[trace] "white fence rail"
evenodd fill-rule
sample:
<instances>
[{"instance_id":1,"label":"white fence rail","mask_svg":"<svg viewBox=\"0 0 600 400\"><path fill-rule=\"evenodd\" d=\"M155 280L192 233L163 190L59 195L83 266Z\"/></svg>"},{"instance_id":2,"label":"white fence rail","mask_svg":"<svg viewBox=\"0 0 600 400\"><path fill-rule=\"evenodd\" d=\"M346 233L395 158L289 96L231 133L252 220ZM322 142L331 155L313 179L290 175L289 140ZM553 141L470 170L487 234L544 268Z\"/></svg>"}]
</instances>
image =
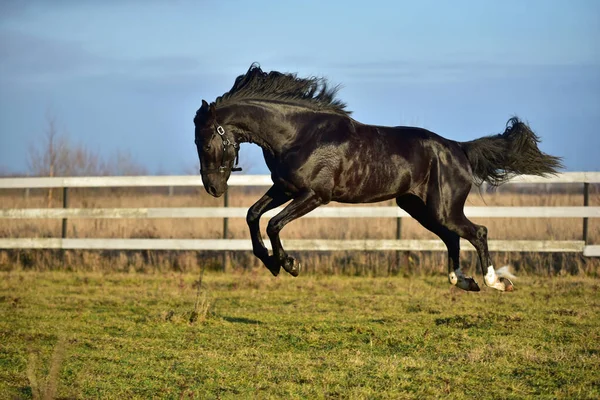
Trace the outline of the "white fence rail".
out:
<instances>
[{"instance_id":1,"label":"white fence rail","mask_svg":"<svg viewBox=\"0 0 600 400\"><path fill-rule=\"evenodd\" d=\"M68 188L97 187L149 187L202 186L200 176L137 176L133 177L57 177L35 178L0 178L0 189L64 188L64 207L41 209L0 209L0 219L63 219L62 238L0 238L0 248L8 249L23 248L140 250L251 250L250 241L237 239L76 239L66 237L67 219L101 218L224 218L224 231L227 231L227 218L242 218L246 216L247 208L227 207L227 196L224 207L188 208L68 208ZM600 256L600 245L591 245L587 243L588 218L600 218L600 206L589 207L589 183L600 183L600 172L572 172L546 178L534 176L523 176L513 179L510 183L556 183L583 184L584 192L583 206L559 207L465 207L465 214L470 217L515 218L583 218L582 241L506 240L489 241L490 251L578 252L588 256ZM429 251L446 250L440 240L401 240L398 229L396 240L284 240L284 246L291 250L329 251L342 250L366 250ZM345 206L341 207L328 206L318 208L302 218L398 218L409 217L404 211L396 207ZM228 182L232 186L269 186L273 183L268 175L233 175ZM474 250L469 243L463 241L462 248L468 251ZM279 212L280 208L265 214L269 217Z\"/></svg>"},{"instance_id":2,"label":"white fence rail","mask_svg":"<svg viewBox=\"0 0 600 400\"><path fill-rule=\"evenodd\" d=\"M234 250L252 250L251 241L242 239L95 239L28 238L24 239L2 239L8 248L91 249L102 250L207 250L225 251ZM378 240L374 239L356 240L348 240L294 239L282 241L284 247L289 250L306 251L332 251L345 250L372 251L377 250L400 251L442 251L447 249L440 240ZM600 247L600 246L586 246L583 241L542 241L520 240L494 240L489 243L489 251L521 251L544 252L583 252L586 247ZM468 251L474 251L472 245L465 240L461 240L461 249ZM270 249L269 241L264 244Z\"/></svg>"},{"instance_id":3,"label":"white fence rail","mask_svg":"<svg viewBox=\"0 0 600 400\"><path fill-rule=\"evenodd\" d=\"M84 187L149 187L190 186L202 186L201 176L186 176L129 176L101 177L38 177L16 178L0 178L0 189L52 188L65 187L71 188ZM512 179L510 183L600 183L600 172L569 172L546 178L537 176L519 176ZM227 184L231 186L272 186L272 181L270 175L232 175Z\"/></svg>"},{"instance_id":4,"label":"white fence rail","mask_svg":"<svg viewBox=\"0 0 600 400\"><path fill-rule=\"evenodd\" d=\"M6 209L0 209L0 218L23 219L65 219L132 219L147 218L151 219L170 218L245 218L248 208L240 207L208 207L202 208L186 207L184 208L99 208L95 209L85 208ZM465 207L465 216L470 217L519 218L600 218L600 207L569 206L565 207L529 207ZM324 206L307 214L302 218L366 218L409 217L407 213L397 207L346 207ZM271 217L284 209L280 207L265 213L266 218Z\"/></svg>"}]
</instances>

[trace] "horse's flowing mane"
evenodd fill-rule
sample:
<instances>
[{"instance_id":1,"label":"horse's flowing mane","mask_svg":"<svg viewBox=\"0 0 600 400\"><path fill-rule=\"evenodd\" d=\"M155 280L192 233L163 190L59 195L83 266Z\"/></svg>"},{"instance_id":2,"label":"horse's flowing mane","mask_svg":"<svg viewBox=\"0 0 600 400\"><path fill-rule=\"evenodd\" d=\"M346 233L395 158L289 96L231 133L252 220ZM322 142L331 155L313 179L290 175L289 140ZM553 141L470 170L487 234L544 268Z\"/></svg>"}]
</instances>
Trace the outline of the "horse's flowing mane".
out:
<instances>
[{"instance_id":1,"label":"horse's flowing mane","mask_svg":"<svg viewBox=\"0 0 600 400\"><path fill-rule=\"evenodd\" d=\"M267 73L263 71L257 63L253 63L245 74L237 77L233 86L230 90L215 100L216 105L223 105L241 100L261 100L284 101L322 110L326 110L338 113L349 114L352 113L346 109L346 104L335 97L340 86L330 87L326 79L318 77L300 78L293 74L274 71Z\"/></svg>"}]
</instances>

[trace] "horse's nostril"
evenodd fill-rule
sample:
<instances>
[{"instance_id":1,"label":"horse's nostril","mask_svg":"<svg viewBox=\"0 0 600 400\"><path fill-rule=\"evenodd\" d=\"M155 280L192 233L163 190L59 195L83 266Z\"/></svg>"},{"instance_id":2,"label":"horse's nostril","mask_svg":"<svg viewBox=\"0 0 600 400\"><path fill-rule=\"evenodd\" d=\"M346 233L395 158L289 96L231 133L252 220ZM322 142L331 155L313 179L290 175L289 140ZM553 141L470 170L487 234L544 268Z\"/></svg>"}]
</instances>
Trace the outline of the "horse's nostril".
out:
<instances>
[{"instance_id":1,"label":"horse's nostril","mask_svg":"<svg viewBox=\"0 0 600 400\"><path fill-rule=\"evenodd\" d=\"M209 193L210 194L214 196L216 195L216 191L217 192L215 187L211 185L207 187L207 189Z\"/></svg>"}]
</instances>

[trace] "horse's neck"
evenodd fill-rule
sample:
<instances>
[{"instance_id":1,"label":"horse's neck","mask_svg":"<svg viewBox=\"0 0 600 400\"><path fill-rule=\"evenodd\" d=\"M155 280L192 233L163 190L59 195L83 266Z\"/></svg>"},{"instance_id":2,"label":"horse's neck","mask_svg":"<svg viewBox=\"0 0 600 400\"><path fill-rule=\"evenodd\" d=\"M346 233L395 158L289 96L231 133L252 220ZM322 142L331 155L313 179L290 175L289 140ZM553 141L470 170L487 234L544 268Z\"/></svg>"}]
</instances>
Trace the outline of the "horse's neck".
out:
<instances>
[{"instance_id":1,"label":"horse's neck","mask_svg":"<svg viewBox=\"0 0 600 400\"><path fill-rule=\"evenodd\" d=\"M233 106L226 108L228 124L231 124L235 133L237 142L245 143L254 143L273 155L276 155L282 151L284 146L295 133L289 126L285 119L285 111L269 104L261 104L259 105L250 104L235 107Z\"/></svg>"}]
</instances>

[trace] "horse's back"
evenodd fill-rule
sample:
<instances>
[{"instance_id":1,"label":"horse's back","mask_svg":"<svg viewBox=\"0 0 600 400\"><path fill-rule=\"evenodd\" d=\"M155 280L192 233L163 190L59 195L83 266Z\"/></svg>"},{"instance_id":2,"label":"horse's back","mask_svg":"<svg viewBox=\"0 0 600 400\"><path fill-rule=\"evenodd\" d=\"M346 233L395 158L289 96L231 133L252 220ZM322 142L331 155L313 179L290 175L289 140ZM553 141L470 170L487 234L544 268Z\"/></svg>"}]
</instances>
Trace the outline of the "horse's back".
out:
<instances>
[{"instance_id":1,"label":"horse's back","mask_svg":"<svg viewBox=\"0 0 600 400\"><path fill-rule=\"evenodd\" d=\"M337 201L350 202L379 201L395 197L404 193L424 190L437 180L454 180L453 176L460 175L465 182L469 182L469 162L459 143L445 138L424 128L404 126L391 127L356 124L354 137L349 140L347 153L352 162L353 167L340 172L339 181L343 187L354 187L353 195L343 190L337 190ZM426 193L419 193L420 197Z\"/></svg>"},{"instance_id":2,"label":"horse's back","mask_svg":"<svg viewBox=\"0 0 600 400\"><path fill-rule=\"evenodd\" d=\"M280 159L266 160L275 182L281 182L289 192L297 192L308 185L326 201L335 201L349 203L377 202L397 197L405 193L423 190L441 176L468 167L468 161L459 144L426 129L415 127L388 127L362 124L346 117L315 114L302 120L305 128Z\"/></svg>"},{"instance_id":3,"label":"horse's back","mask_svg":"<svg viewBox=\"0 0 600 400\"><path fill-rule=\"evenodd\" d=\"M448 139L436 133L420 127L404 126L396 126L392 127L360 124L357 124L356 131L357 136L361 137L361 141L369 141L374 143L378 143L386 149L386 153L398 155L414 163L424 162L427 163L433 158L440 157L444 158L451 157L457 162L462 165L468 162L466 155L459 142Z\"/></svg>"}]
</instances>

